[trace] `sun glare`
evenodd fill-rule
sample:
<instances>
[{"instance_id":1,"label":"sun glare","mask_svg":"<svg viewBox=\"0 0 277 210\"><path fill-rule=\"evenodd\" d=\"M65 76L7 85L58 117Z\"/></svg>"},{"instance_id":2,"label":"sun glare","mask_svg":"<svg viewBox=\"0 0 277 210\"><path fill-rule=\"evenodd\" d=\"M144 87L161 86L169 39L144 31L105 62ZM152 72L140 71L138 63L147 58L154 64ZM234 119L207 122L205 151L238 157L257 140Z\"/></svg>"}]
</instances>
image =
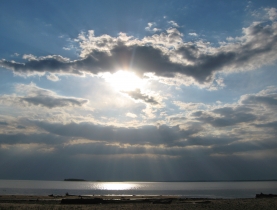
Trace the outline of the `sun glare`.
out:
<instances>
[{"instance_id":1,"label":"sun glare","mask_svg":"<svg viewBox=\"0 0 277 210\"><path fill-rule=\"evenodd\" d=\"M108 77L106 77L106 79L110 84L113 88L119 91L130 91L134 90L143 86L143 80L138 77L135 73L127 71L120 70L113 74L112 74Z\"/></svg>"},{"instance_id":2,"label":"sun glare","mask_svg":"<svg viewBox=\"0 0 277 210\"><path fill-rule=\"evenodd\" d=\"M105 183L101 184L100 188L104 189L105 190L129 190L135 188L136 188L136 184L127 183L113 182L111 183Z\"/></svg>"}]
</instances>

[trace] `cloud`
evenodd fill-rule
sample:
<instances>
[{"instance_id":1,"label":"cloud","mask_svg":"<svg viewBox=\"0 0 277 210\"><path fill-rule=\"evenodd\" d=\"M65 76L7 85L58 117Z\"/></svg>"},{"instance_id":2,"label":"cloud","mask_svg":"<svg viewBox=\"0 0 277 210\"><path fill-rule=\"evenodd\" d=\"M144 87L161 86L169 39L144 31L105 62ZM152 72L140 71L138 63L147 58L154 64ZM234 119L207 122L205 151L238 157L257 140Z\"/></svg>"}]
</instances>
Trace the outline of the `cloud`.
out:
<instances>
[{"instance_id":1,"label":"cloud","mask_svg":"<svg viewBox=\"0 0 277 210\"><path fill-rule=\"evenodd\" d=\"M8 125L8 123L4 121L0 121L0 126L4 126Z\"/></svg>"},{"instance_id":2,"label":"cloud","mask_svg":"<svg viewBox=\"0 0 277 210\"><path fill-rule=\"evenodd\" d=\"M5 95L0 97L0 103L6 104L7 103L15 104L20 105L33 106L31 105L46 107L46 108L69 107L82 106L89 102L87 101L89 100L79 98L69 97L65 97L57 95L55 92L45 89L40 88L35 85L31 83L30 85L26 85L22 84L16 85L16 88L17 92L25 94L23 95L25 96Z\"/></svg>"},{"instance_id":3,"label":"cloud","mask_svg":"<svg viewBox=\"0 0 277 210\"><path fill-rule=\"evenodd\" d=\"M25 167L31 163L41 165L41 161L50 160L55 160L51 166L57 169L67 161L71 163L67 172L72 171L72 167L78 167L75 165L85 165L83 169L85 173L94 161L97 164L102 163L99 167L107 166L106 171L110 171L110 161L122 167L124 161L134 164L138 167L138 161L151 162L149 168L167 163L174 169L174 173L180 169L180 164L194 165L190 169L194 172L198 166L203 173L203 165L208 165L208 170L214 171L219 168L223 171L230 170L229 163L233 162L236 168L243 161L252 160L246 164L253 163L253 173L258 161L261 167L269 161L276 162L276 114L270 111L272 104L261 101L242 103L243 99L248 99L248 95L243 95L238 102L231 104L203 105L199 103L187 103L176 101L176 105L187 110L186 115L182 113L172 116L168 116L168 123L174 122L174 127L160 123L153 125L147 125L136 127L110 126L96 122L92 123L83 121L79 123L71 122L53 122L45 120L26 120L16 121L16 118L2 121L15 126L20 124L26 126L9 133L0 133L0 158L6 157L9 162L16 159L24 162L20 165ZM250 96L265 96L274 98L276 91L273 86ZM37 93L39 88L28 85L23 85L16 87L24 93L29 94ZM243 170L246 163L244 163L239 171ZM130 111L127 116L135 116ZM166 171L170 169L166 167L161 168ZM2 160L2 167L7 166ZM149 111L152 108L148 105ZM27 157L37 157L31 159Z\"/></svg>"},{"instance_id":4,"label":"cloud","mask_svg":"<svg viewBox=\"0 0 277 210\"><path fill-rule=\"evenodd\" d=\"M265 8L265 12L266 11L268 15L270 20L273 21L277 19L277 12L276 8Z\"/></svg>"},{"instance_id":5,"label":"cloud","mask_svg":"<svg viewBox=\"0 0 277 210\"><path fill-rule=\"evenodd\" d=\"M266 150L276 149L277 148L277 144L275 141L269 140L264 140L262 141L238 141L227 144L219 145L221 144L216 145L213 149L213 151L215 154L234 155L239 155L245 153L245 155L250 156L249 152L256 152L254 153L263 152L270 152ZM266 156L264 153L263 156Z\"/></svg>"},{"instance_id":6,"label":"cloud","mask_svg":"<svg viewBox=\"0 0 277 210\"><path fill-rule=\"evenodd\" d=\"M0 134L0 145L8 145L27 144L34 144L53 145L58 145L64 143L68 141L68 138L51 134L41 133L37 133L25 134L19 133L17 134Z\"/></svg>"},{"instance_id":7,"label":"cloud","mask_svg":"<svg viewBox=\"0 0 277 210\"><path fill-rule=\"evenodd\" d=\"M9 135L2 135L2 144L24 144L31 143L48 144L59 150L65 146L69 145L71 149L70 154L92 154L96 155L129 154L160 154L186 157L187 155L200 152L204 155L221 154L221 155L234 154L238 152L246 152L256 150L262 151L268 149L277 148L274 138L268 138L260 139L256 135L256 139L250 141L243 137L238 135L230 135L230 133L213 135L208 133L202 135L205 130L201 124L195 122L181 128L178 126L170 126L162 125L158 127L154 126L144 126L137 128L129 128L110 126L106 126L89 123L69 123L67 124L33 121L33 125L35 125L49 134L35 134L25 135L21 134ZM276 123L275 121L271 126L272 128ZM68 153L70 151L63 151Z\"/></svg>"},{"instance_id":8,"label":"cloud","mask_svg":"<svg viewBox=\"0 0 277 210\"><path fill-rule=\"evenodd\" d=\"M154 119L156 116L156 111L158 111L152 108L154 107L147 105L149 106L145 106L147 107L141 111L143 112L145 116L142 118L147 119Z\"/></svg>"},{"instance_id":9,"label":"cloud","mask_svg":"<svg viewBox=\"0 0 277 210\"><path fill-rule=\"evenodd\" d=\"M255 131L255 139L250 141L244 136L240 136L238 133L234 134L226 130L221 134L212 134L204 128L205 123L184 121L184 124L180 126L169 126L165 125L155 126L143 126L136 128L128 127L130 128L121 127L100 125L86 122L80 123L54 123L39 121L29 121L29 126L36 127L36 131L43 132L39 133L24 134L20 133L14 134L0 134L0 145L22 145L35 144L40 148L48 152L47 148L58 151L59 155L73 155L81 154L102 155L125 154L129 155L133 154L142 154L165 155L185 157L194 154L199 153L205 156L219 154L223 155L234 154L238 152L246 152L256 150L262 151L266 149L276 148L275 135L271 138L263 134L263 140L257 136L257 131ZM272 128L276 125L276 121L266 125L255 126L256 130L265 127ZM217 109L215 112L221 113L234 112L229 110Z\"/></svg>"},{"instance_id":10,"label":"cloud","mask_svg":"<svg viewBox=\"0 0 277 210\"><path fill-rule=\"evenodd\" d=\"M179 27L179 25L174 21L172 20L167 22L174 27Z\"/></svg>"},{"instance_id":11,"label":"cloud","mask_svg":"<svg viewBox=\"0 0 277 210\"><path fill-rule=\"evenodd\" d=\"M229 145L229 144L237 141L239 139L232 137L234 138L230 137L232 138L225 136L216 137L210 136L204 136L206 137L200 136L194 136L196 137L191 137L186 141L187 145L194 146L198 145L199 146L216 146L216 147L220 145Z\"/></svg>"},{"instance_id":12,"label":"cloud","mask_svg":"<svg viewBox=\"0 0 277 210\"><path fill-rule=\"evenodd\" d=\"M49 108L61 107L80 106L85 105L83 104L87 103L87 100L83 100L72 98L58 98L54 96L41 95L41 96L26 97L22 97L21 100L33 105L42 106Z\"/></svg>"},{"instance_id":13,"label":"cloud","mask_svg":"<svg viewBox=\"0 0 277 210\"><path fill-rule=\"evenodd\" d=\"M242 100L242 103L249 104L253 104L257 103L266 105L267 106L272 106L276 107L277 105L277 99L275 94L275 97L267 96L248 95L247 97Z\"/></svg>"},{"instance_id":14,"label":"cloud","mask_svg":"<svg viewBox=\"0 0 277 210\"><path fill-rule=\"evenodd\" d=\"M25 63L20 63L12 61L0 60L0 65L1 65L5 68L13 70L16 74L23 75L44 74L47 72L57 73L59 72L75 74L81 74L81 73L71 68L71 64L68 59L58 55L49 56L45 56L37 58L36 56L32 55L24 55L23 58L29 60Z\"/></svg>"},{"instance_id":15,"label":"cloud","mask_svg":"<svg viewBox=\"0 0 277 210\"><path fill-rule=\"evenodd\" d=\"M110 142L116 143L116 142L124 144L125 143L132 144L130 145L138 144L142 145L147 144L153 145L158 144L172 144L176 141L183 137L188 136L187 131L180 130L178 126L171 127L164 125L158 127L154 126L145 126L138 128L129 128L109 126L98 125L90 123L78 123L62 124L56 123L38 122L34 122L37 126L53 134L63 136L83 138L87 139L101 141Z\"/></svg>"},{"instance_id":16,"label":"cloud","mask_svg":"<svg viewBox=\"0 0 277 210\"><path fill-rule=\"evenodd\" d=\"M146 31L155 32L161 31L162 30L155 27L153 27L157 25L156 24L155 22L149 22L147 25L149 26L145 27L145 29Z\"/></svg>"},{"instance_id":17,"label":"cloud","mask_svg":"<svg viewBox=\"0 0 277 210\"><path fill-rule=\"evenodd\" d=\"M245 95L240 98L240 103L247 105L263 105L270 108L277 109L277 89L275 88L270 87L262 91L257 94L249 94Z\"/></svg>"},{"instance_id":18,"label":"cloud","mask_svg":"<svg viewBox=\"0 0 277 210\"><path fill-rule=\"evenodd\" d=\"M198 34L196 33L189 33L190 36L198 36Z\"/></svg>"},{"instance_id":19,"label":"cloud","mask_svg":"<svg viewBox=\"0 0 277 210\"><path fill-rule=\"evenodd\" d=\"M61 80L54 74L49 74L48 76L47 74L47 79L55 82Z\"/></svg>"},{"instance_id":20,"label":"cloud","mask_svg":"<svg viewBox=\"0 0 277 210\"><path fill-rule=\"evenodd\" d=\"M198 111L201 107L203 109L204 107L204 109L208 106L203 103L186 103L179 101L174 101L173 104L174 104L180 108L180 109L185 110L197 110L198 108Z\"/></svg>"},{"instance_id":21,"label":"cloud","mask_svg":"<svg viewBox=\"0 0 277 210\"><path fill-rule=\"evenodd\" d=\"M232 126L240 123L251 122L255 121L257 118L257 116L249 112L253 111L249 108L241 107L225 107L216 109L207 112L203 111L198 111L193 113L193 117L194 116L200 121L210 124L215 127L221 127Z\"/></svg>"},{"instance_id":22,"label":"cloud","mask_svg":"<svg viewBox=\"0 0 277 210\"><path fill-rule=\"evenodd\" d=\"M15 53L10 56L14 57L17 57L21 54L17 53Z\"/></svg>"},{"instance_id":23,"label":"cloud","mask_svg":"<svg viewBox=\"0 0 277 210\"><path fill-rule=\"evenodd\" d=\"M71 50L71 48L67 47L63 47L63 49L67 51Z\"/></svg>"},{"instance_id":24,"label":"cloud","mask_svg":"<svg viewBox=\"0 0 277 210\"><path fill-rule=\"evenodd\" d=\"M126 115L127 116L133 118L137 118L137 115L133 113L128 112Z\"/></svg>"},{"instance_id":25,"label":"cloud","mask_svg":"<svg viewBox=\"0 0 277 210\"><path fill-rule=\"evenodd\" d=\"M131 69L142 77L146 73L154 73L157 77L174 78L181 75L191 78L197 83L211 83L215 78L215 74L220 71L229 72L233 72L257 69L263 65L267 65L277 59L277 22L255 22L248 27L242 29L243 36L233 38L235 41L223 43L218 47L213 47L210 43L201 41L189 42L182 41L182 34L175 28L171 28L161 33L146 37L140 40L122 33L117 37L112 37L108 35L95 36L93 31L89 31L88 34L81 33L78 38L81 50L81 59L71 61L68 59L58 55L41 57L37 58L36 56L28 55L22 56L29 61L23 63L18 63L13 61L1 60L0 65L5 68L12 70L18 74L34 74L38 73L43 74L46 72L63 74L61 73L80 75L87 73L96 75L100 73L107 72L113 73L119 69Z\"/></svg>"},{"instance_id":26,"label":"cloud","mask_svg":"<svg viewBox=\"0 0 277 210\"><path fill-rule=\"evenodd\" d=\"M140 89L137 89L133 91L124 91L124 93L128 94L130 97L136 100L143 101L141 102L147 103L153 105L158 105L159 103L154 97L146 94L142 93Z\"/></svg>"},{"instance_id":27,"label":"cloud","mask_svg":"<svg viewBox=\"0 0 277 210\"><path fill-rule=\"evenodd\" d=\"M257 124L254 126L259 127L264 128L262 127L268 128L272 128L276 130L277 132L277 121L272 121L274 122L271 122L263 124Z\"/></svg>"}]
</instances>

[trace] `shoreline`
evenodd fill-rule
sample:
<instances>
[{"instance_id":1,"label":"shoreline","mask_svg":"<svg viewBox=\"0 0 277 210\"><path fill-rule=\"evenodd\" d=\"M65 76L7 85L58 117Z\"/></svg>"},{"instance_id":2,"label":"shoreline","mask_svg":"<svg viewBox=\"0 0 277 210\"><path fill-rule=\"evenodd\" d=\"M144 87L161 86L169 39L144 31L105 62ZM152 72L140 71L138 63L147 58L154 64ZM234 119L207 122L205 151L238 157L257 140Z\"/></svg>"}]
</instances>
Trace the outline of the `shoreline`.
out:
<instances>
[{"instance_id":1,"label":"shoreline","mask_svg":"<svg viewBox=\"0 0 277 210\"><path fill-rule=\"evenodd\" d=\"M60 196L18 195L0 195L0 209L41 209L39 210L54 209L60 210L69 209L100 209L102 210L115 208L116 209L153 209L151 210L160 209L184 209L188 210L209 209L243 209L247 210L254 209L260 209L267 210L276 209L277 203L277 198L241 198L227 199L217 198L213 199L209 198L184 198L176 196L159 195L159 196L102 196ZM94 203L86 203L86 202L98 201ZM84 203L80 203L81 200Z\"/></svg>"}]
</instances>

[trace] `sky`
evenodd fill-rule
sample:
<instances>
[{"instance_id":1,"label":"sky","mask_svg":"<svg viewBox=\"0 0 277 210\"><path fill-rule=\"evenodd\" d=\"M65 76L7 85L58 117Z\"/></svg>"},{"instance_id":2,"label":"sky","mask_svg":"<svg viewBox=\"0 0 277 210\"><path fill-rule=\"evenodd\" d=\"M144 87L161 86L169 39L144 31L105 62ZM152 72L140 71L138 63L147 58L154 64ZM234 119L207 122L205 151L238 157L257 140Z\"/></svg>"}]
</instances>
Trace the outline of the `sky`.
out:
<instances>
[{"instance_id":1,"label":"sky","mask_svg":"<svg viewBox=\"0 0 277 210\"><path fill-rule=\"evenodd\" d=\"M66 178L80 178L88 180L122 181L243 180L277 179L277 4L275 0L254 1L236 0L231 1L209 0L142 0L138 1L120 0L81 0L38 1L28 0L0 1L0 169L0 179L62 180Z\"/></svg>"}]
</instances>

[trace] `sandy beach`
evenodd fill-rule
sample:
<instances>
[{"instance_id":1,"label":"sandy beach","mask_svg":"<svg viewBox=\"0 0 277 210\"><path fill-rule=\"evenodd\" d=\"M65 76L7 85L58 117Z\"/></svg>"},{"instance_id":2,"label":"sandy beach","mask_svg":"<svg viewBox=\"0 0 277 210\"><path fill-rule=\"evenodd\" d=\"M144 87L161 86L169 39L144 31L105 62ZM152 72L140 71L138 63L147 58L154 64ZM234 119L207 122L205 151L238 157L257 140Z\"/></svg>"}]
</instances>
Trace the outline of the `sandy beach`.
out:
<instances>
[{"instance_id":1,"label":"sandy beach","mask_svg":"<svg viewBox=\"0 0 277 210\"><path fill-rule=\"evenodd\" d=\"M252 209L259 210L272 210L277 208L277 198L266 198L258 199L254 198L244 199L201 199L183 198L167 196L130 196L126 197L118 196L97 196L89 197L69 196L35 196L13 195L2 195L0 198L0 209L17 209L24 210L30 209L32 210L37 209L41 210L52 209L56 210L75 209L93 209L97 210L112 209L125 209L123 210L132 209L166 209L185 210L216 209L224 209L228 210L241 209L248 210ZM79 199L86 200L102 200L103 202L95 204L63 204L61 201L65 199L74 200L78 201Z\"/></svg>"}]
</instances>

